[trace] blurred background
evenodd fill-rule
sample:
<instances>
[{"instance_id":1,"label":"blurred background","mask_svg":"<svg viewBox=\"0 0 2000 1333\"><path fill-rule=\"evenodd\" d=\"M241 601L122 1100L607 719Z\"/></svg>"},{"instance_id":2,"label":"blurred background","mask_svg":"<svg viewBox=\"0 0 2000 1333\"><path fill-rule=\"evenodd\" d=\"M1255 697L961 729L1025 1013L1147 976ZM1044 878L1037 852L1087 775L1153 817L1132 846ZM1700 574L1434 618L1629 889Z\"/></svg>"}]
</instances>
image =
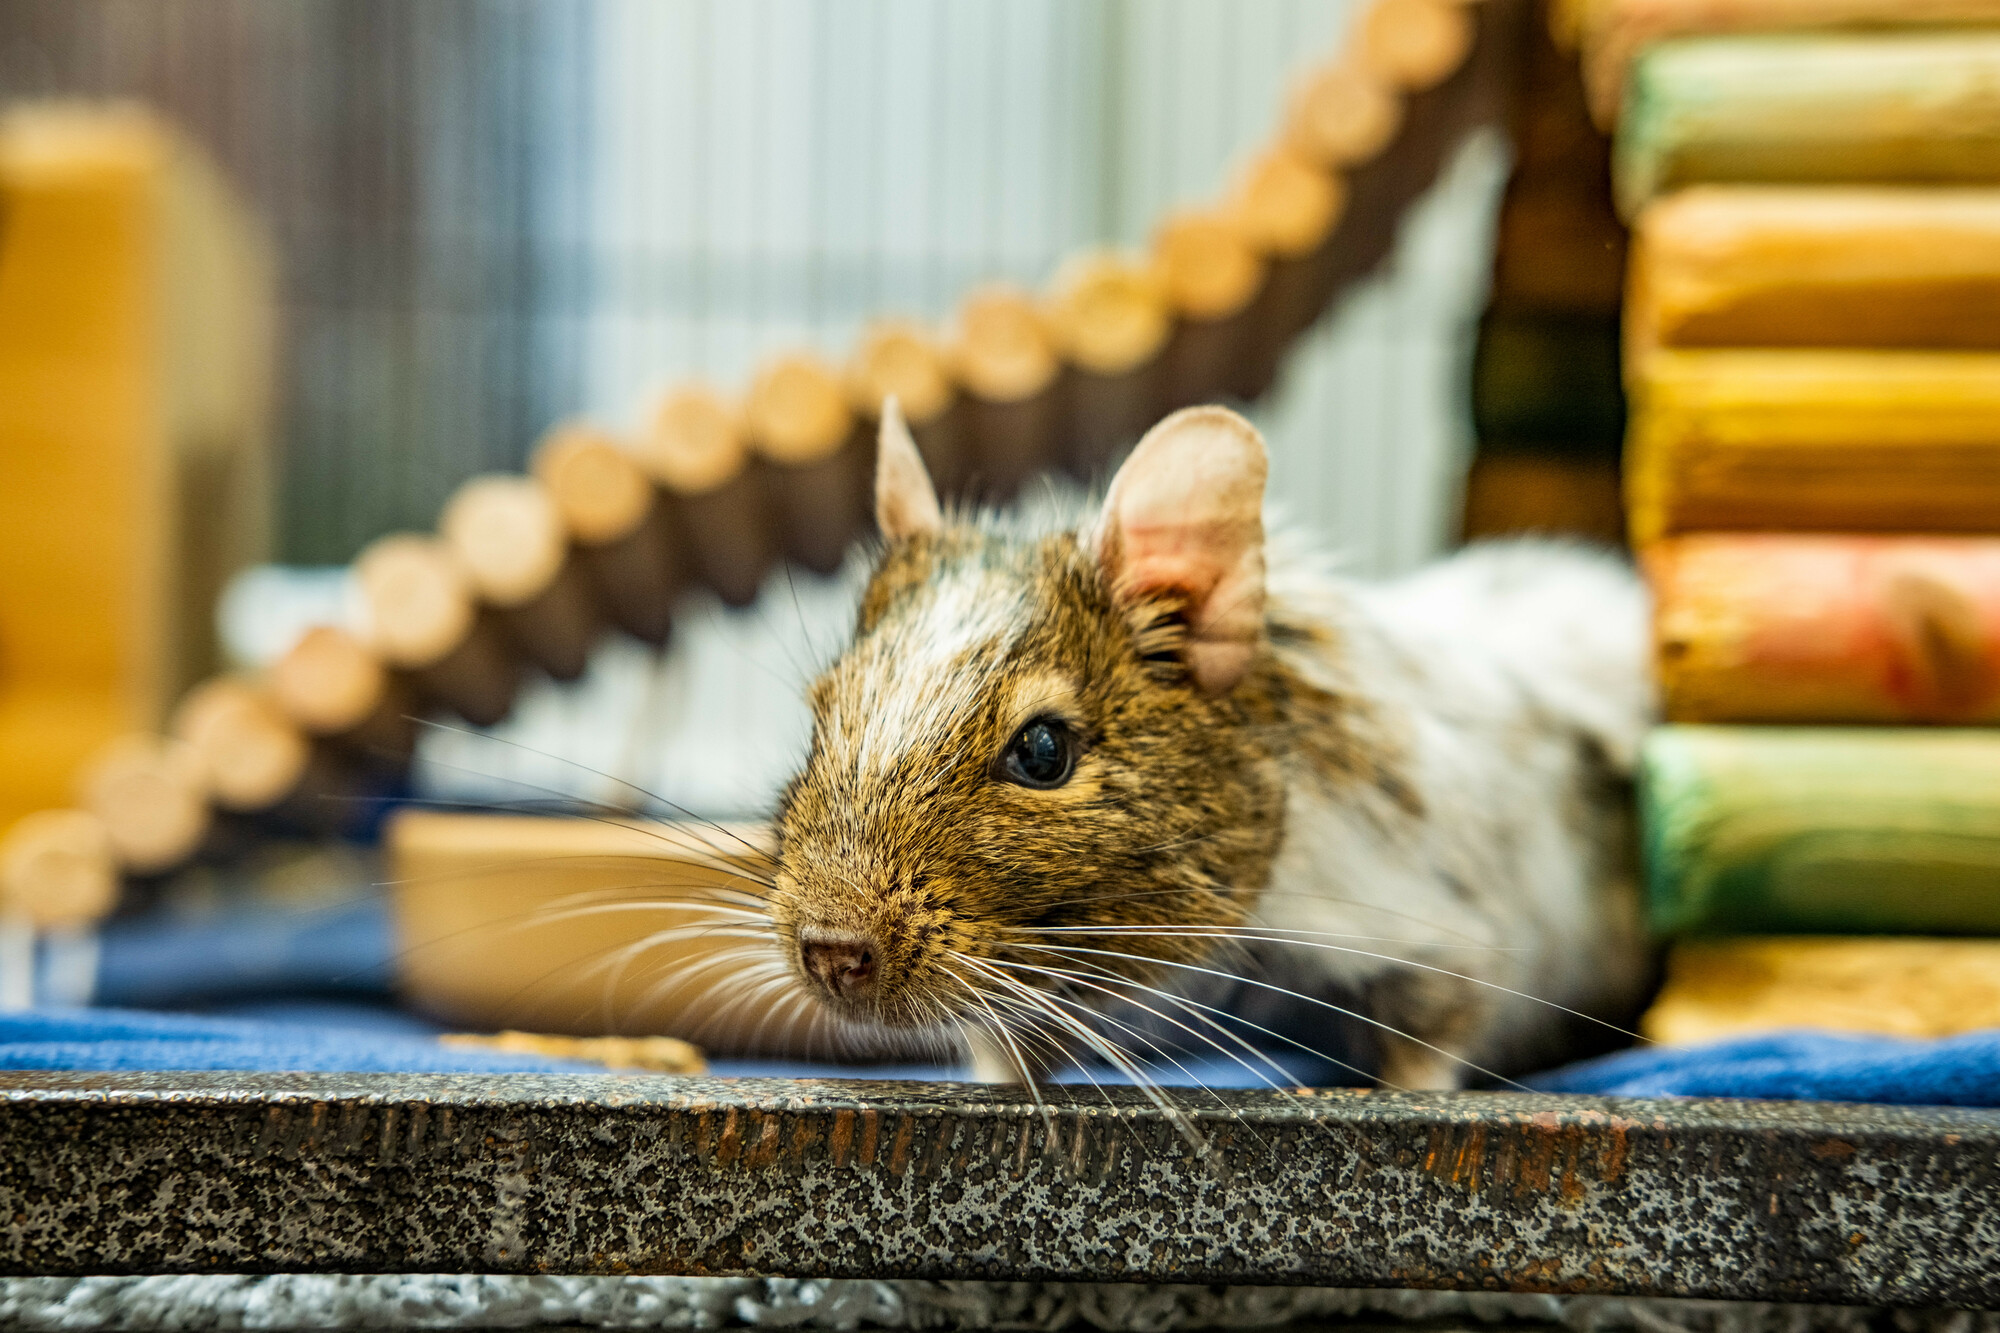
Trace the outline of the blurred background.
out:
<instances>
[{"instance_id":1,"label":"blurred background","mask_svg":"<svg viewBox=\"0 0 2000 1333\"><path fill-rule=\"evenodd\" d=\"M475 472L517 470L550 424L579 414L629 429L668 382L690 376L741 387L763 357L801 345L841 359L867 321L894 313L941 324L975 283L1003 278L1039 288L1065 256L1095 245L1141 245L1169 210L1209 197L1280 124L1289 87L1338 48L1352 16L1347 0L587 0L558 5L499 0L5 0L0 3L0 89L8 98L135 98L205 149L269 233L276 259L278 306L273 553L289 563L343 563L385 531L429 528L450 491ZM1289 512L1366 573L1416 564L1452 538L1472 434L1467 391L1473 333L1490 275L1492 222L1509 155L1498 130L1460 146L1431 198L1408 219L1389 268L1348 294L1298 350L1255 414L1275 448L1275 488Z\"/></svg>"}]
</instances>

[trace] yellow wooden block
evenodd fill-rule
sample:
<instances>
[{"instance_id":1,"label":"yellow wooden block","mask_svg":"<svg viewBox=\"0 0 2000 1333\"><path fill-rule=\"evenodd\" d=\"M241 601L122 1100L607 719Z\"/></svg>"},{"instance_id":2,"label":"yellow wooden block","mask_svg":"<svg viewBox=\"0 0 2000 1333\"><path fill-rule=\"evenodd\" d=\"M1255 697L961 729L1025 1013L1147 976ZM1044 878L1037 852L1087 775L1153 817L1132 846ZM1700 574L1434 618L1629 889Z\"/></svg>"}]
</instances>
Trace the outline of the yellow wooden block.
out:
<instances>
[{"instance_id":1,"label":"yellow wooden block","mask_svg":"<svg viewBox=\"0 0 2000 1333\"><path fill-rule=\"evenodd\" d=\"M0 519L0 829L34 808L72 800L75 760L118 732L159 725L172 697L215 666L213 604L227 573L261 553L266 541L270 262L263 242L200 156L136 108L54 104L17 106L0 119Z\"/></svg>"},{"instance_id":2,"label":"yellow wooden block","mask_svg":"<svg viewBox=\"0 0 2000 1333\"><path fill-rule=\"evenodd\" d=\"M1691 188L1648 205L1635 226L1626 314L1626 355L1643 357L1656 347L1833 347L2000 350L2000 189L1711 186Z\"/></svg>"},{"instance_id":3,"label":"yellow wooden block","mask_svg":"<svg viewBox=\"0 0 2000 1333\"><path fill-rule=\"evenodd\" d=\"M823 1024L802 997L753 992L752 984L786 965L777 945L742 908L761 895L757 876L768 871L768 828L402 811L386 830L398 947L398 983L408 1001L455 1024L583 1036L634 1034L677 1036L714 1051L829 1055Z\"/></svg>"},{"instance_id":4,"label":"yellow wooden block","mask_svg":"<svg viewBox=\"0 0 2000 1333\"><path fill-rule=\"evenodd\" d=\"M1659 351L1637 362L1629 374L1631 416L1627 434L1626 483L1630 530L1635 543L1690 530L1748 530L2000 533L2000 354L1797 350Z\"/></svg>"},{"instance_id":5,"label":"yellow wooden block","mask_svg":"<svg viewBox=\"0 0 2000 1333\"><path fill-rule=\"evenodd\" d=\"M1643 1036L1668 1045L1694 1044L1751 1034L1801 1028L1929 1038L2000 1026L2000 941L1869 937L1746 937L1680 943L1669 952L1666 984L1640 1023Z\"/></svg>"}]
</instances>

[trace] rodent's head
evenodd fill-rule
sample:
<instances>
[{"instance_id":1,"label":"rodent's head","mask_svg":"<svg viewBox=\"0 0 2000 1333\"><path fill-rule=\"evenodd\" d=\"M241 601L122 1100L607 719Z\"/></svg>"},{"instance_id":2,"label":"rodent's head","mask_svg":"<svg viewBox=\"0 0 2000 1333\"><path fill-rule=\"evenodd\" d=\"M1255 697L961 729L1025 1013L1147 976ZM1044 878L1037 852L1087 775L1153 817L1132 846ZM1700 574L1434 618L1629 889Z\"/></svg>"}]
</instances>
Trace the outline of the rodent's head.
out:
<instances>
[{"instance_id":1,"label":"rodent's head","mask_svg":"<svg viewBox=\"0 0 2000 1333\"><path fill-rule=\"evenodd\" d=\"M1151 430L1113 480L1102 509L1082 530L1022 538L978 522L948 522L893 404L885 411L877 480L878 523L886 543L863 597L851 646L812 687L813 748L780 805L778 871L769 909L798 980L836 1014L876 1028L939 1029L1022 1014L1020 985L1086 1002L1118 978L1147 982L1170 960L1199 958L1213 942L1190 933L1238 924L1265 881L1282 826L1282 787L1268 743L1262 506L1265 446L1249 423L1219 407L1183 410ZM1169 927L1148 936L1086 935L1091 927Z\"/></svg>"}]
</instances>

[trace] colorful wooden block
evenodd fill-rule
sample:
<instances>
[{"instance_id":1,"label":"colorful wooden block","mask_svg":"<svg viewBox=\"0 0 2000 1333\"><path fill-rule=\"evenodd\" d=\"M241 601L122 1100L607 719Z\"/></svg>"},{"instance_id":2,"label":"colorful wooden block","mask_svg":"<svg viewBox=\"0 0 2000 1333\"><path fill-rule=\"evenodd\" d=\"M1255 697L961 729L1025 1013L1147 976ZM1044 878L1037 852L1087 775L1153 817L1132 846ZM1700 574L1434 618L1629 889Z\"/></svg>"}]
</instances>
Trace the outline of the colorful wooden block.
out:
<instances>
[{"instance_id":1,"label":"colorful wooden block","mask_svg":"<svg viewBox=\"0 0 2000 1333\"><path fill-rule=\"evenodd\" d=\"M1653 197L1697 183L1811 183L1972 184L2000 182L2000 31L1968 30L1705 37L1665 41L1647 50L1634 65L1614 148L1615 195L1628 218Z\"/></svg>"},{"instance_id":2,"label":"colorful wooden block","mask_svg":"<svg viewBox=\"0 0 2000 1333\"><path fill-rule=\"evenodd\" d=\"M145 113L130 107L27 104L0 117L0 490L0 755L0 830L33 809L69 804L84 759L114 735L160 725L173 698L217 665L212 628L214 603L227 574L263 552L269 496L266 454L270 265L264 242L206 163Z\"/></svg>"},{"instance_id":3,"label":"colorful wooden block","mask_svg":"<svg viewBox=\"0 0 2000 1333\"><path fill-rule=\"evenodd\" d=\"M1665 984L1639 1025L1644 1036L1659 1043L1686 1045L1784 1030L1813 1029L1931 1039L2000 1026L2000 941L1909 938L1749 937L1678 942L1668 953Z\"/></svg>"},{"instance_id":4,"label":"colorful wooden block","mask_svg":"<svg viewBox=\"0 0 2000 1333\"><path fill-rule=\"evenodd\" d=\"M1655 730L1644 747L1640 787L1645 869L1653 919L1659 930L1675 934L1778 933L2000 934L2000 732L1983 729L1932 729L1673 725Z\"/></svg>"},{"instance_id":5,"label":"colorful wooden block","mask_svg":"<svg viewBox=\"0 0 2000 1333\"><path fill-rule=\"evenodd\" d=\"M2000 722L2000 539L1737 534L1697 534L1658 542L1644 553L1654 597L1657 659L1665 713L1669 720L1695 722Z\"/></svg>"},{"instance_id":6,"label":"colorful wooden block","mask_svg":"<svg viewBox=\"0 0 2000 1333\"><path fill-rule=\"evenodd\" d=\"M1631 367L1625 477L1634 541L1699 530L1868 531L2000 534L2000 354L1786 350L1659 351Z\"/></svg>"},{"instance_id":7,"label":"colorful wooden block","mask_svg":"<svg viewBox=\"0 0 2000 1333\"><path fill-rule=\"evenodd\" d=\"M1627 353L1641 359L1655 347L1855 347L1933 349L2000 349L2000 189L1715 186L1691 188L1653 202L1635 225L1626 314Z\"/></svg>"}]
</instances>

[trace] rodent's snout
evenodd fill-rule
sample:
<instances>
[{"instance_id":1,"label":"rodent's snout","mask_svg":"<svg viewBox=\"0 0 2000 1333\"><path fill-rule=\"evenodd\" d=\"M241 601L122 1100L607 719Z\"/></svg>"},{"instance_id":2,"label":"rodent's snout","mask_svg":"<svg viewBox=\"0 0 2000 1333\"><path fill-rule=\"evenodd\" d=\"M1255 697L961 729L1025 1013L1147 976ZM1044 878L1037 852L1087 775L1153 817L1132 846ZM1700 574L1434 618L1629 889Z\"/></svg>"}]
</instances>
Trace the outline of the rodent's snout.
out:
<instances>
[{"instance_id":1,"label":"rodent's snout","mask_svg":"<svg viewBox=\"0 0 2000 1333\"><path fill-rule=\"evenodd\" d=\"M800 959L804 973L832 999L851 1003L866 999L875 982L878 948L864 935L827 933L801 938Z\"/></svg>"}]
</instances>

